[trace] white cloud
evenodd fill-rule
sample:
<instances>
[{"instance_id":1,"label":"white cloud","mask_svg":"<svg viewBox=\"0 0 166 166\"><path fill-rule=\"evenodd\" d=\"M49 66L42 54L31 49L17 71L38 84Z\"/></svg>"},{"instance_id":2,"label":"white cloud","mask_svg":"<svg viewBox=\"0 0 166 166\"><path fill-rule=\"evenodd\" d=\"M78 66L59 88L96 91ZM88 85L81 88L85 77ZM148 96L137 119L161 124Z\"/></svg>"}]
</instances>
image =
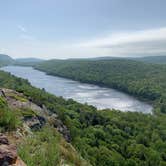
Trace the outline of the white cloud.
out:
<instances>
[{"instance_id":1,"label":"white cloud","mask_svg":"<svg viewBox=\"0 0 166 166\"><path fill-rule=\"evenodd\" d=\"M98 38L88 41L84 42L86 43L82 43L78 44L81 46L94 47L106 47L119 45L124 44L135 43L140 42L144 42L166 40L166 28L160 28L160 29L142 30L143 31L128 32L114 33L102 38Z\"/></svg>"},{"instance_id":2,"label":"white cloud","mask_svg":"<svg viewBox=\"0 0 166 166\"><path fill-rule=\"evenodd\" d=\"M77 47L88 49L91 48L95 49L94 48L98 49L99 53L102 49L104 52L104 50L109 54L107 55L116 56L121 56L140 55L138 54L143 55L145 56L149 54L161 54L166 53L166 27L163 28L146 30L130 32L124 32L114 33L109 35L105 37L96 38L94 39L76 44Z\"/></svg>"},{"instance_id":3,"label":"white cloud","mask_svg":"<svg viewBox=\"0 0 166 166\"><path fill-rule=\"evenodd\" d=\"M17 25L17 27L21 32L26 33L27 31L27 30L24 26L20 25Z\"/></svg>"},{"instance_id":4,"label":"white cloud","mask_svg":"<svg viewBox=\"0 0 166 166\"><path fill-rule=\"evenodd\" d=\"M52 41L52 42L44 40L40 40L36 39L31 35L29 33L25 32L20 35L21 39L21 42L14 42L6 45L5 46L3 42L1 46L7 49L7 54L12 55L15 57L38 57L47 59L54 58L58 58L62 59L67 58L85 58L89 57L110 56L138 56L161 55L166 55L166 27L154 29L138 31L113 33L107 35L103 37L97 37L93 39L90 39L86 41L74 42L73 43L69 42L61 43L57 41Z\"/></svg>"}]
</instances>

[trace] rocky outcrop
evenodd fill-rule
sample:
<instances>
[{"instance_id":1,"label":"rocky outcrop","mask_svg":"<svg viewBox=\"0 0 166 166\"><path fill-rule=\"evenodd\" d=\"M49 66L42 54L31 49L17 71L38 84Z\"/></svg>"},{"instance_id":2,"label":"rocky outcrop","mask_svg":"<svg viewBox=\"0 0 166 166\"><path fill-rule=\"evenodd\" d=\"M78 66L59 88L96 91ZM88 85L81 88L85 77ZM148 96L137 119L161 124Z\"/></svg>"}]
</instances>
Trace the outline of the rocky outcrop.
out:
<instances>
[{"instance_id":1,"label":"rocky outcrop","mask_svg":"<svg viewBox=\"0 0 166 166\"><path fill-rule=\"evenodd\" d=\"M63 121L59 120L57 115L56 114L52 114L50 117L50 121L51 123L57 130L58 131L61 133L67 142L71 142L71 139L70 132L67 128L62 122Z\"/></svg>"},{"instance_id":2,"label":"rocky outcrop","mask_svg":"<svg viewBox=\"0 0 166 166\"><path fill-rule=\"evenodd\" d=\"M40 116L34 116L32 117L24 117L24 120L28 127L30 127L30 129L34 130L38 130L42 128L46 123L46 121L44 117Z\"/></svg>"},{"instance_id":3,"label":"rocky outcrop","mask_svg":"<svg viewBox=\"0 0 166 166\"><path fill-rule=\"evenodd\" d=\"M38 111L39 112L43 111L41 110L43 109L39 106L35 104L28 99L21 93L19 93L13 90L9 89L1 88L0 91L0 96L6 97L5 98L7 101L10 107L15 108L29 109Z\"/></svg>"},{"instance_id":4,"label":"rocky outcrop","mask_svg":"<svg viewBox=\"0 0 166 166\"><path fill-rule=\"evenodd\" d=\"M31 101L22 94L10 89L0 88L0 96L3 96L6 100L9 106L10 107L16 109L20 109L26 116L23 117L23 121L30 129L35 130L41 129L46 123L51 123L63 136L67 142L70 142L71 140L70 133L68 129L59 118L57 114L53 113L47 109L44 105L40 106L37 105ZM32 114L26 114L29 113L25 111L29 111L32 110Z\"/></svg>"},{"instance_id":5,"label":"rocky outcrop","mask_svg":"<svg viewBox=\"0 0 166 166\"><path fill-rule=\"evenodd\" d=\"M18 157L17 153L17 149L15 145L11 144L10 144L8 139L5 135L1 134L0 135L0 166L10 166L8 165L17 166L26 166L26 164Z\"/></svg>"}]
</instances>

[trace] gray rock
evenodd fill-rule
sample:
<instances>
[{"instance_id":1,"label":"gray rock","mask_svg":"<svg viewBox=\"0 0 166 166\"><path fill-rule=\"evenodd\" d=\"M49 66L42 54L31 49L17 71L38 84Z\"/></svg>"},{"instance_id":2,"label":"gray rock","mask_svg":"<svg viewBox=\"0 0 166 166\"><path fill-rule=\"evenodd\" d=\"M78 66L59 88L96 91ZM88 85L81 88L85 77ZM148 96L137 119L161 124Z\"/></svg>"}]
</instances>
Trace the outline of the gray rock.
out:
<instances>
[{"instance_id":1,"label":"gray rock","mask_svg":"<svg viewBox=\"0 0 166 166\"><path fill-rule=\"evenodd\" d=\"M35 116L33 117L25 117L24 120L27 125L33 130L39 130L40 129L45 125L46 121L44 117L40 116Z\"/></svg>"}]
</instances>

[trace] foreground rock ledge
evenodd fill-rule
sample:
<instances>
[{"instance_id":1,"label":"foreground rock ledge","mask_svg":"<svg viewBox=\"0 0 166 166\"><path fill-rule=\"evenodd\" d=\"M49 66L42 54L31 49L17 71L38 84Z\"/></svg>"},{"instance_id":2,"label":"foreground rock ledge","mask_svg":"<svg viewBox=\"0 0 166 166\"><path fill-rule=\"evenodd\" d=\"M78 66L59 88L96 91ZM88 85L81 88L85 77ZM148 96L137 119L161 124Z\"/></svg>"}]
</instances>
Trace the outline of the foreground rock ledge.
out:
<instances>
[{"instance_id":1,"label":"foreground rock ledge","mask_svg":"<svg viewBox=\"0 0 166 166\"><path fill-rule=\"evenodd\" d=\"M6 136L2 134L0 134L0 166L26 166L26 164L18 157L17 153L17 149L15 145L10 144Z\"/></svg>"}]
</instances>

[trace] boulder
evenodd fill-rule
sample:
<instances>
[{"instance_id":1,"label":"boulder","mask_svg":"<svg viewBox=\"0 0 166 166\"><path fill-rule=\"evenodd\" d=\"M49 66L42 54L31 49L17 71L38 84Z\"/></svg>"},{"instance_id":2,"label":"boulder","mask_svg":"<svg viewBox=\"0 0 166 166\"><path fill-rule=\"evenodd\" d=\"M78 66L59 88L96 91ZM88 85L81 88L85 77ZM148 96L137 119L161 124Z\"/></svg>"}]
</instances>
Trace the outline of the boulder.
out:
<instances>
[{"instance_id":1,"label":"boulder","mask_svg":"<svg viewBox=\"0 0 166 166\"><path fill-rule=\"evenodd\" d=\"M0 145L0 165L11 165L16 163L17 157L17 151L16 146L12 145L8 145L2 144L4 145Z\"/></svg>"},{"instance_id":2,"label":"boulder","mask_svg":"<svg viewBox=\"0 0 166 166\"><path fill-rule=\"evenodd\" d=\"M17 149L15 145L10 144L8 139L5 135L1 134L0 135L0 166L26 166L26 164L18 157L17 153Z\"/></svg>"}]
</instances>

